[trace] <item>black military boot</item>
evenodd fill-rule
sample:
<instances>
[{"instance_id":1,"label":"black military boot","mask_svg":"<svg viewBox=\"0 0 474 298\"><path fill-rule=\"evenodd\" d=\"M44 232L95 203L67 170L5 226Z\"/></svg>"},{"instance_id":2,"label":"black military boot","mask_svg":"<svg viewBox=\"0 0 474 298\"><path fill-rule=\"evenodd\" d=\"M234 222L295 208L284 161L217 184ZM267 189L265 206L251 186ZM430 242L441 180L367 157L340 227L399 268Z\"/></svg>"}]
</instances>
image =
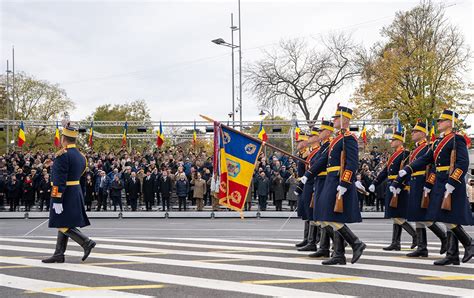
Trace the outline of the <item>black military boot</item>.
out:
<instances>
[{"instance_id":1,"label":"black military boot","mask_svg":"<svg viewBox=\"0 0 474 298\"><path fill-rule=\"evenodd\" d=\"M408 257L428 257L427 242L426 228L418 228L416 229L417 237L417 249L414 251L405 255Z\"/></svg>"},{"instance_id":2,"label":"black military boot","mask_svg":"<svg viewBox=\"0 0 474 298\"><path fill-rule=\"evenodd\" d=\"M306 246L308 242L308 238L309 228L310 222L309 221L305 221L304 224L304 237L303 241L297 244L294 245L299 248L300 247Z\"/></svg>"},{"instance_id":3,"label":"black military boot","mask_svg":"<svg viewBox=\"0 0 474 298\"><path fill-rule=\"evenodd\" d=\"M91 252L91 250L97 245L94 241L90 239L81 232L76 228L70 228L65 234L68 236L80 245L84 250L84 254L81 261L85 261Z\"/></svg>"},{"instance_id":4,"label":"black military boot","mask_svg":"<svg viewBox=\"0 0 474 298\"><path fill-rule=\"evenodd\" d=\"M401 247L400 242L402 229L400 225L396 224L393 224L392 238L392 242L391 243L388 247L384 247L383 250L390 251L400 251L401 249Z\"/></svg>"},{"instance_id":5,"label":"black military boot","mask_svg":"<svg viewBox=\"0 0 474 298\"><path fill-rule=\"evenodd\" d=\"M334 236L333 240L334 244L334 250L333 254L330 259L326 260L321 263L324 265L345 265L346 263L345 252L345 248L343 242L344 242L344 238L342 236L338 231L334 231Z\"/></svg>"},{"instance_id":6,"label":"black military boot","mask_svg":"<svg viewBox=\"0 0 474 298\"><path fill-rule=\"evenodd\" d=\"M320 244L319 248L316 252L309 255L312 258L329 257L330 236L331 232L327 230L331 227L327 226L329 227L321 227Z\"/></svg>"},{"instance_id":7,"label":"black military boot","mask_svg":"<svg viewBox=\"0 0 474 298\"><path fill-rule=\"evenodd\" d=\"M408 232L412 237L412 242L411 249L415 248L417 245L417 236L416 232L410 224L406 221L400 226L404 229L404 230Z\"/></svg>"},{"instance_id":8,"label":"black military boot","mask_svg":"<svg viewBox=\"0 0 474 298\"><path fill-rule=\"evenodd\" d=\"M447 243L448 245L446 232L442 229L440 225L436 223L433 223L432 225L428 227L440 240L441 242L440 254L442 254L446 253L447 249Z\"/></svg>"},{"instance_id":9,"label":"black military boot","mask_svg":"<svg viewBox=\"0 0 474 298\"><path fill-rule=\"evenodd\" d=\"M351 247L353 251L353 256L351 260L352 265L353 264L357 262L361 256L366 247L366 244L361 241L350 229L349 227L344 224L344 226L340 229L338 231L344 239Z\"/></svg>"},{"instance_id":10,"label":"black military boot","mask_svg":"<svg viewBox=\"0 0 474 298\"><path fill-rule=\"evenodd\" d=\"M65 234L59 231L58 230L57 241L55 251L52 256L46 259L42 260L43 263L64 263L65 259L64 253L65 253L67 245L68 239L68 238Z\"/></svg>"},{"instance_id":11,"label":"black military boot","mask_svg":"<svg viewBox=\"0 0 474 298\"><path fill-rule=\"evenodd\" d=\"M462 262L465 263L469 261L474 255L474 247L472 243L472 239L465 231L461 225L457 225L454 229L451 229L451 230L459 241L463 246L465 249L464 258L463 256Z\"/></svg>"},{"instance_id":12,"label":"black military boot","mask_svg":"<svg viewBox=\"0 0 474 298\"><path fill-rule=\"evenodd\" d=\"M449 265L460 265L459 254L458 240L454 234L450 231L448 232L447 233L448 243L448 247L447 252L445 258L442 259L434 262L434 265L444 266Z\"/></svg>"},{"instance_id":13,"label":"black military boot","mask_svg":"<svg viewBox=\"0 0 474 298\"><path fill-rule=\"evenodd\" d=\"M315 244L318 244L320 241L321 237L321 233L322 229L320 225L316 225L315 228L316 229Z\"/></svg>"},{"instance_id":14,"label":"black military boot","mask_svg":"<svg viewBox=\"0 0 474 298\"><path fill-rule=\"evenodd\" d=\"M316 241L317 233L317 226L309 224L308 241L308 243L304 246L297 249L299 251L316 251L317 249Z\"/></svg>"}]
</instances>

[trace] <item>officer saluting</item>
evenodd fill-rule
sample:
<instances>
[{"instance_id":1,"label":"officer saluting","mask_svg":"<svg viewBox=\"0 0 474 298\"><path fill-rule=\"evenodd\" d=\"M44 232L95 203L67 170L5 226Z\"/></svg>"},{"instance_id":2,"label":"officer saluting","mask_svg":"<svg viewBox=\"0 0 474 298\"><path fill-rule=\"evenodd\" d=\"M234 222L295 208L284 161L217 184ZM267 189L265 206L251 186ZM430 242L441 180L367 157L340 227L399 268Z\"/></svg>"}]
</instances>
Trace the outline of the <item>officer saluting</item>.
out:
<instances>
[{"instance_id":1,"label":"officer saluting","mask_svg":"<svg viewBox=\"0 0 474 298\"><path fill-rule=\"evenodd\" d=\"M63 263L65 259L64 255L69 237L80 245L84 250L84 254L82 261L86 260L96 243L80 232L76 227L83 227L91 225L85 212L83 195L79 181L86 168L86 157L80 153L75 144L78 133L77 129L67 124L62 132L61 143L63 148L57 152L52 169L52 180L51 203L49 222L49 227L54 228L58 228L57 242L55 251L52 257L42 260L45 263Z\"/></svg>"},{"instance_id":2,"label":"officer saluting","mask_svg":"<svg viewBox=\"0 0 474 298\"><path fill-rule=\"evenodd\" d=\"M437 122L438 129L441 133L440 137L436 140L426 154L411 163L398 173L400 177L413 174L424 169L429 164L433 163L436 168L436 174L434 188L429 192L430 200L426 216L426 220L433 221L437 221L445 223L448 230L448 246L447 253L445 258L434 262L435 265L459 265L459 254L458 239L465 248L465 252L462 262L467 262L474 256L474 247L472 244L472 239L465 231L461 225L473 225L473 220L466 193L465 175L469 164L469 160L466 142L462 136L453 132L454 122L458 119L459 115L451 110L444 110ZM451 205L443 203L448 202L451 197Z\"/></svg>"},{"instance_id":3,"label":"officer saluting","mask_svg":"<svg viewBox=\"0 0 474 298\"><path fill-rule=\"evenodd\" d=\"M312 172L316 175L324 171L327 172L325 183L319 199L317 203L320 210L320 218L316 219L320 221L322 226L330 226L337 232L334 232L334 253L331 259L322 262L323 265L327 265L346 264L344 240L351 245L353 252L351 263L357 262L361 256L366 246L350 229L345 223L362 222L358 201L357 192L354 183L355 177L355 173L358 168L358 145L356 137L348 131L350 119L352 118L352 110L346 107L338 106L334 119L334 128L340 129L337 135L331 142L329 146L327 155L322 155L314 167Z\"/></svg>"},{"instance_id":4,"label":"officer saluting","mask_svg":"<svg viewBox=\"0 0 474 298\"><path fill-rule=\"evenodd\" d=\"M398 188L408 180L410 186L407 208L406 219L409 221L416 221L417 247L416 251L407 254L408 257L428 257L426 226L440 239L441 243L440 255L446 252L447 239L446 234L440 226L440 225L430 220L426 217L428 209L428 202L423 201L426 199L425 193L431 191L435 180L435 175L433 167L428 166L423 170L415 172L402 178L400 177L393 181L392 186ZM427 142L427 136L428 128L426 124L422 122L417 122L413 128L411 133L412 139L415 143L415 147L410 154L409 159L409 163L413 162L424 155L430 148Z\"/></svg>"},{"instance_id":5,"label":"officer saluting","mask_svg":"<svg viewBox=\"0 0 474 298\"><path fill-rule=\"evenodd\" d=\"M395 191L394 187L389 184L396 178L398 173L403 167L406 160L409 155L409 151L405 150L403 145L405 140L402 132L395 131L392 136L390 145L395 151L390 157L386 165L373 182L368 189L372 192L375 192L375 187L381 183L386 179L388 179L385 201L385 218L390 218L393 220L392 241L388 247L384 247L383 250L391 251L396 250L401 250L401 243L400 245L402 228L404 229L412 236L413 240L411 248L416 247L417 241L416 233L412 226L406 221L406 217L408 200L408 187L402 186Z\"/></svg>"}]
</instances>

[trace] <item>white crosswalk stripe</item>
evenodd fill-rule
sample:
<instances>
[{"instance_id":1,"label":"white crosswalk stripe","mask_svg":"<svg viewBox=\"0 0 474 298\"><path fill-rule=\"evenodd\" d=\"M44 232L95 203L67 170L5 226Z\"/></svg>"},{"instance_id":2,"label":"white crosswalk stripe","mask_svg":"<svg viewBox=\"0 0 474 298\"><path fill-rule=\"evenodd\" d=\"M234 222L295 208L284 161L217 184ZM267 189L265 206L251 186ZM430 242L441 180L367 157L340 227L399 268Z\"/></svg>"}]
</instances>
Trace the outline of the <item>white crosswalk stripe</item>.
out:
<instances>
[{"instance_id":1,"label":"white crosswalk stripe","mask_svg":"<svg viewBox=\"0 0 474 298\"><path fill-rule=\"evenodd\" d=\"M50 270L63 270L72 272L93 274L183 286L270 296L340 296L338 292L318 292L292 287L246 283L242 281L232 281L192 276L194 270L205 270L229 272L240 272L244 274L259 274L267 279L271 276L284 281L289 278L300 280L315 280L312 282L333 282L385 289L410 291L414 293L426 293L450 296L471 296L473 291L472 286L453 287L426 282L422 278L456 279L465 281L474 280L474 275L465 274L466 269L474 269L473 263L462 264L463 271L459 273L432 265L433 259L410 259L402 257L407 251L386 253L377 246L371 243L359 263L333 267L342 270L326 272L328 267L322 265L321 260L306 258L307 252L296 252L292 244L275 241L260 241L252 239L192 238L164 238L153 240L121 239L94 237L98 244L97 249L89 259L101 259L115 261L182 267L191 269L185 275L171 274L131 269L119 269L114 267L92 266L86 264L43 264L38 260L27 257L19 258L0 256L0 263L38 267ZM19 252L47 255L51 253L55 241L51 239L0 237L0 251ZM75 243L71 243L72 248L67 251L67 256L80 257L82 254ZM167 257L133 255L133 253L159 253L171 255ZM310 266L314 265L314 269L296 270L294 264ZM383 275L375 277L367 272L379 272ZM414 264L415 268L406 268L403 264ZM257 265L249 265L249 261L256 262L265 262ZM404 280L400 275L413 276L413 278ZM237 264L231 260L248 262L244 264ZM363 260L371 260L370 264L364 263ZM127 251L131 253L123 254L117 252ZM267 248L277 246L289 248ZM179 255L188 257L180 260ZM394 275L393 279L385 276ZM25 277L9 277L21 279ZM291 279L288 283L296 282ZM60 286L65 288L74 286ZM4 281L0 280L2 287ZM30 285L26 280L24 284Z\"/></svg>"}]
</instances>

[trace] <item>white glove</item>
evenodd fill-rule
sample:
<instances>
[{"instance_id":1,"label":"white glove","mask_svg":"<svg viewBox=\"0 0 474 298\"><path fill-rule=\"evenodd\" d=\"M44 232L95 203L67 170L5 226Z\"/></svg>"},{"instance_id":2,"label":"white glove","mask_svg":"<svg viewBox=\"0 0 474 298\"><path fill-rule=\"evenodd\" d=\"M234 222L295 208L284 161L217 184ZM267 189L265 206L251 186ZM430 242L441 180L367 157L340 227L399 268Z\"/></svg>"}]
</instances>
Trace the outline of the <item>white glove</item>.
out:
<instances>
[{"instance_id":1,"label":"white glove","mask_svg":"<svg viewBox=\"0 0 474 298\"><path fill-rule=\"evenodd\" d=\"M375 190L375 185L373 184L372 183L369 187L369 191L372 192L376 191Z\"/></svg>"},{"instance_id":2,"label":"white glove","mask_svg":"<svg viewBox=\"0 0 474 298\"><path fill-rule=\"evenodd\" d=\"M407 173L406 171L402 169L403 170L400 170L398 174L400 177L403 177L408 174Z\"/></svg>"},{"instance_id":3,"label":"white glove","mask_svg":"<svg viewBox=\"0 0 474 298\"><path fill-rule=\"evenodd\" d=\"M61 214L63 211L63 207L62 203L53 203L53 204L52 208L54 209L56 214Z\"/></svg>"},{"instance_id":4,"label":"white glove","mask_svg":"<svg viewBox=\"0 0 474 298\"><path fill-rule=\"evenodd\" d=\"M337 188L337 190L342 197L347 191L347 188L339 185Z\"/></svg>"},{"instance_id":5,"label":"white glove","mask_svg":"<svg viewBox=\"0 0 474 298\"><path fill-rule=\"evenodd\" d=\"M426 187L424 187L424 192L425 194L429 194L431 191L432 190Z\"/></svg>"},{"instance_id":6,"label":"white glove","mask_svg":"<svg viewBox=\"0 0 474 298\"><path fill-rule=\"evenodd\" d=\"M294 191L294 195L298 196L300 194L298 192Z\"/></svg>"},{"instance_id":7,"label":"white glove","mask_svg":"<svg viewBox=\"0 0 474 298\"><path fill-rule=\"evenodd\" d=\"M447 184L443 187L446 187L446 192L444 194L445 197L449 196L448 195L448 194L453 193L455 187L448 183L445 183Z\"/></svg>"},{"instance_id":8,"label":"white glove","mask_svg":"<svg viewBox=\"0 0 474 298\"><path fill-rule=\"evenodd\" d=\"M389 186L389 191L393 193L394 195L397 194L397 189L393 186Z\"/></svg>"},{"instance_id":9,"label":"white glove","mask_svg":"<svg viewBox=\"0 0 474 298\"><path fill-rule=\"evenodd\" d=\"M300 182L301 180L302 184L305 184L307 182L308 178L306 176L302 176L304 177L301 177Z\"/></svg>"}]
</instances>

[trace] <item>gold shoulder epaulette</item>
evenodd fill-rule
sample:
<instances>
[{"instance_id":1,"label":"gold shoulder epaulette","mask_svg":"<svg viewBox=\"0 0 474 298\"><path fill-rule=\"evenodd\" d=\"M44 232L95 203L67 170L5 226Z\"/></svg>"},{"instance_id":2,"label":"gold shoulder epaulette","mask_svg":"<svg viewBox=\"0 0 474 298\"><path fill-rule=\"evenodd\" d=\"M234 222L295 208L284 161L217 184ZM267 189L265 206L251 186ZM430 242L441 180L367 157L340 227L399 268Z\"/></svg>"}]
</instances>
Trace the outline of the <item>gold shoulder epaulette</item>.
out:
<instances>
[{"instance_id":1,"label":"gold shoulder epaulette","mask_svg":"<svg viewBox=\"0 0 474 298\"><path fill-rule=\"evenodd\" d=\"M63 148L61 149L55 153L55 156L58 157L62 155L67 152L67 149L65 148Z\"/></svg>"}]
</instances>

